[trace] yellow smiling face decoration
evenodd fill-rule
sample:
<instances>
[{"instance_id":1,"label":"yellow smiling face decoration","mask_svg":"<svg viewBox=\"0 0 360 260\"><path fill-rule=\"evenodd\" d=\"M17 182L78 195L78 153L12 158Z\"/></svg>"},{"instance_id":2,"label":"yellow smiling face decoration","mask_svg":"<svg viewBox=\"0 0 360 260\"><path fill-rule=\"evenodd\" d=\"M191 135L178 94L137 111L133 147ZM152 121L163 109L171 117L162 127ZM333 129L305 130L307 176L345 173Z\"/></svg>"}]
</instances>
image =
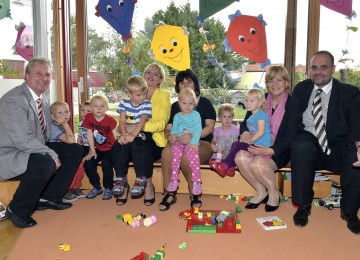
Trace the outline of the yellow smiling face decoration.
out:
<instances>
[{"instance_id":1,"label":"yellow smiling face decoration","mask_svg":"<svg viewBox=\"0 0 360 260\"><path fill-rule=\"evenodd\" d=\"M151 46L150 54L157 60L177 70L185 70L190 68L190 52L189 47L188 32L186 27L173 26L164 24L165 23L160 22L157 26L154 33L152 41Z\"/></svg>"}]
</instances>

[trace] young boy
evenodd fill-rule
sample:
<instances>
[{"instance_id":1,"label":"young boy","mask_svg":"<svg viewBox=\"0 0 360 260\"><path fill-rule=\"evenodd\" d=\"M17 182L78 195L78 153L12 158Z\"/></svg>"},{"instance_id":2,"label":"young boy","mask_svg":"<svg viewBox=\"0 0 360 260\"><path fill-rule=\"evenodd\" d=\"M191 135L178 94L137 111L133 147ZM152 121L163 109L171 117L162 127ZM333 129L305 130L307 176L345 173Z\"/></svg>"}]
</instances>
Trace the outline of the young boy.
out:
<instances>
[{"instance_id":1,"label":"young boy","mask_svg":"<svg viewBox=\"0 0 360 260\"><path fill-rule=\"evenodd\" d=\"M70 114L69 107L67 103L62 101L56 101L50 106L51 118L52 119L51 126L51 133L50 137L49 142L56 142L75 143L75 137L68 123L68 121L70 118Z\"/></svg>"},{"instance_id":2,"label":"young boy","mask_svg":"<svg viewBox=\"0 0 360 260\"><path fill-rule=\"evenodd\" d=\"M87 138L89 146L89 153L84 158L84 164L85 172L88 177L90 182L94 188L86 196L87 199L92 199L103 193L100 182L100 178L97 170L97 166L100 161L102 161L103 183L105 190L102 199L104 200L108 200L112 198L113 179L113 166L111 149L115 141L116 135L116 121L112 117L107 115L106 112L108 109L108 100L105 96L99 95L94 95L90 101L92 112L87 114L83 123L82 126L87 129Z\"/></svg>"},{"instance_id":3,"label":"young boy","mask_svg":"<svg viewBox=\"0 0 360 260\"><path fill-rule=\"evenodd\" d=\"M136 175L135 183L130 191L132 196L141 196L144 192L146 182L147 170L151 168L152 163L151 148L147 140L146 135L142 130L147 120L152 117L151 110L152 106L149 100L146 100L147 91L148 87L146 81L141 76L134 76L129 79L127 83L127 89L129 98L122 99L120 103L118 111L120 114L119 124L120 136L113 148L113 160L116 173L116 177L114 178L115 184L113 192L117 197L116 203L119 205L125 204L127 200L127 193L129 189L126 176L129 161L132 160L134 164ZM126 190L125 198L119 198L124 192Z\"/></svg>"},{"instance_id":4,"label":"young boy","mask_svg":"<svg viewBox=\"0 0 360 260\"><path fill-rule=\"evenodd\" d=\"M72 202L78 199L85 198L85 195L81 189L82 184L82 180L85 174L84 164L82 160L72 182L67 193L66 194L63 199L64 202ZM84 152L84 156L88 155L89 149L87 138L87 129L82 126L84 120L86 115L92 111L90 105L90 101L83 101L80 107L79 115L78 134L77 143L83 146Z\"/></svg>"}]
</instances>

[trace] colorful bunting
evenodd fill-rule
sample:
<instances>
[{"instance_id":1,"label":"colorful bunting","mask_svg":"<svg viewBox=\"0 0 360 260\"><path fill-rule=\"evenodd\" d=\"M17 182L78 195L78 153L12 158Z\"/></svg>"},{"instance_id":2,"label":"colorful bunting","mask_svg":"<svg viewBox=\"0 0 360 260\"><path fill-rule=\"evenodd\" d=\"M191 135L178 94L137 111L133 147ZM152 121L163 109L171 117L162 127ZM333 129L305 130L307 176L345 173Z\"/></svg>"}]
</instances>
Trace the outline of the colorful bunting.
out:
<instances>
[{"instance_id":1,"label":"colorful bunting","mask_svg":"<svg viewBox=\"0 0 360 260\"><path fill-rule=\"evenodd\" d=\"M10 7L10 0L0 0L0 20L1 20L6 17L10 18L11 20L12 18L11 19Z\"/></svg>"},{"instance_id":2,"label":"colorful bunting","mask_svg":"<svg viewBox=\"0 0 360 260\"><path fill-rule=\"evenodd\" d=\"M205 19L213 15L219 11L225 8L231 4L237 0L200 0L199 1L199 11L201 19Z\"/></svg>"},{"instance_id":3,"label":"colorful bunting","mask_svg":"<svg viewBox=\"0 0 360 260\"><path fill-rule=\"evenodd\" d=\"M34 43L33 34L33 27L25 24L21 22L20 24L15 26L15 29L18 31L16 41L14 47L15 51L15 55L16 54L20 55L23 58L28 61L33 57L33 47Z\"/></svg>"},{"instance_id":4,"label":"colorful bunting","mask_svg":"<svg viewBox=\"0 0 360 260\"><path fill-rule=\"evenodd\" d=\"M347 16L351 15L352 11L352 0L321 0L320 3L322 5L327 8L339 13L343 14Z\"/></svg>"}]
</instances>

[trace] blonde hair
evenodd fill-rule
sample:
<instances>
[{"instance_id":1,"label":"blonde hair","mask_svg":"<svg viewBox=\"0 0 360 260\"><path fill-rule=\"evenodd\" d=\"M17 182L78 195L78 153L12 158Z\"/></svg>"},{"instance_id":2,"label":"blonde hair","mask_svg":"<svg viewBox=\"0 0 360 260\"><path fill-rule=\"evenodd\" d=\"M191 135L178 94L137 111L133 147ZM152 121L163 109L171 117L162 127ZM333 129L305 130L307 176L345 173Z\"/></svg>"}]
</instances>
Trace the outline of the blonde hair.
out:
<instances>
[{"instance_id":1,"label":"blonde hair","mask_svg":"<svg viewBox=\"0 0 360 260\"><path fill-rule=\"evenodd\" d=\"M104 101L107 107L109 106L109 101L107 97L103 95L94 95L90 100L90 105L94 105L93 104L95 100L100 100Z\"/></svg>"},{"instance_id":2,"label":"blonde hair","mask_svg":"<svg viewBox=\"0 0 360 260\"><path fill-rule=\"evenodd\" d=\"M274 79L277 75L280 75L282 79L286 82L287 82L286 91L289 91L290 87L290 78L287 70L284 66L278 65L274 65L276 66L272 66L266 71L265 78L265 82L267 85L269 81Z\"/></svg>"},{"instance_id":3,"label":"blonde hair","mask_svg":"<svg viewBox=\"0 0 360 260\"><path fill-rule=\"evenodd\" d=\"M160 78L160 82L159 86L160 85L164 82L166 76L164 68L158 64L154 63L150 64L146 67L144 71L144 76L149 70L154 69L156 69L159 73Z\"/></svg>"},{"instance_id":4,"label":"blonde hair","mask_svg":"<svg viewBox=\"0 0 360 260\"><path fill-rule=\"evenodd\" d=\"M225 111L229 112L233 115L231 116L234 117L234 113L235 107L233 104L225 103L226 104L221 104L218 109L218 117L220 118L222 113Z\"/></svg>"},{"instance_id":5,"label":"blonde hair","mask_svg":"<svg viewBox=\"0 0 360 260\"><path fill-rule=\"evenodd\" d=\"M252 96L258 99L261 103L261 107L262 109L266 110L267 104L266 106L266 101L265 96L263 91L259 89L249 89L245 94L245 98L249 96Z\"/></svg>"},{"instance_id":6,"label":"blonde hair","mask_svg":"<svg viewBox=\"0 0 360 260\"><path fill-rule=\"evenodd\" d=\"M185 88L181 89L179 94L178 95L178 100L180 100L187 97L190 98L191 98L195 105L197 104L197 101L195 92L190 88Z\"/></svg>"},{"instance_id":7,"label":"blonde hair","mask_svg":"<svg viewBox=\"0 0 360 260\"><path fill-rule=\"evenodd\" d=\"M139 76L134 76L130 78L127 83L127 89L129 93L133 93L132 92L137 90L142 92L146 92L148 88L148 87L147 83L143 77Z\"/></svg>"},{"instance_id":8,"label":"blonde hair","mask_svg":"<svg viewBox=\"0 0 360 260\"><path fill-rule=\"evenodd\" d=\"M62 101L56 101L52 103L50 107L50 110L51 114L55 114L56 112L55 113L56 108L60 107L61 106L66 106L69 110L69 106L66 102Z\"/></svg>"}]
</instances>

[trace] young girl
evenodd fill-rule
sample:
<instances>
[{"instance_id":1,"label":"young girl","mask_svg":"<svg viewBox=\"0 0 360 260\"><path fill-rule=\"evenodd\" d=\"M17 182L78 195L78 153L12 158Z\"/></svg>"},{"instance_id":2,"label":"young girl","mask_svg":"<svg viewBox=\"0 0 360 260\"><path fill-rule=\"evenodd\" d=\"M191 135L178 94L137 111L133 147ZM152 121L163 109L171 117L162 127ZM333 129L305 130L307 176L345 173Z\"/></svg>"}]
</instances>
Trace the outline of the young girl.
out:
<instances>
[{"instance_id":1,"label":"young girl","mask_svg":"<svg viewBox=\"0 0 360 260\"><path fill-rule=\"evenodd\" d=\"M271 132L269 119L265 111L266 107L266 101L264 93L258 89L251 89L246 92L245 99L245 109L253 114L247 119L247 126L251 135L251 137L246 143L237 141L232 144L231 149L227 157L222 161L221 165L217 165L214 169L218 174L222 176L226 174L227 169L231 167L235 167L234 159L238 151L243 150L247 150L250 145L258 145L268 147L270 147L271 143ZM272 156L261 155L264 159L268 159ZM249 156L254 156L254 154L249 154Z\"/></svg>"},{"instance_id":2,"label":"young girl","mask_svg":"<svg viewBox=\"0 0 360 260\"><path fill-rule=\"evenodd\" d=\"M209 163L211 168L215 170L221 163L223 158L226 158L230 151L231 147L234 142L238 140L239 136L239 127L233 124L234 112L234 105L230 104L223 104L219 106L218 112L218 116L220 121L222 125L215 127L213 134L213 138L211 143L211 147L214 153ZM234 167L229 167L225 173L220 175L221 177L225 177L225 175L231 176L231 177L235 175Z\"/></svg>"},{"instance_id":3,"label":"young girl","mask_svg":"<svg viewBox=\"0 0 360 260\"><path fill-rule=\"evenodd\" d=\"M196 96L194 91L189 88L183 88L178 95L178 100L181 111L175 115L172 128L170 132L170 136L176 136L177 140L176 142L172 144L172 174L170 178L170 182L167 188L167 192L174 192L177 190L179 183L179 175L181 156L184 151L189 161L192 174L193 189L192 191L193 195L198 195L202 193L200 170L200 163L198 149L199 142L202 130L200 114L196 111L194 109L196 105ZM192 133L192 138L189 144L185 144L179 141L179 138L186 133Z\"/></svg>"},{"instance_id":4,"label":"young girl","mask_svg":"<svg viewBox=\"0 0 360 260\"><path fill-rule=\"evenodd\" d=\"M86 199L92 199L103 193L97 168L98 163L102 160L103 183L105 190L102 199L107 200L112 199L113 177L114 174L113 169L112 154L111 149L115 141L116 133L116 127L117 123L115 119L105 113L108 109L108 101L107 97L100 95L94 95L90 101L92 112L87 114L83 123L82 126L87 129L87 139L89 146L89 153L84 158L84 166L85 172L88 177L90 182L94 188L86 195Z\"/></svg>"}]
</instances>

